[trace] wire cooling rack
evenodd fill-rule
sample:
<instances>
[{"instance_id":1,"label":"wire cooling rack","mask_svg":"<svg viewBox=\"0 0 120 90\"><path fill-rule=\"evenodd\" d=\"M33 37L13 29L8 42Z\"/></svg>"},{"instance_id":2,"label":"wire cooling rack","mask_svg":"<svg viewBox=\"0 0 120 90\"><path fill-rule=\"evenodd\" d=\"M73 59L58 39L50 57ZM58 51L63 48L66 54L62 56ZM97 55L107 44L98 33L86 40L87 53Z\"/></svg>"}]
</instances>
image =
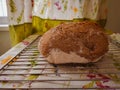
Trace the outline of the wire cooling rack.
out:
<instances>
[{"instance_id":1,"label":"wire cooling rack","mask_svg":"<svg viewBox=\"0 0 120 90\"><path fill-rule=\"evenodd\" d=\"M110 44L108 53L99 61L95 63L83 64L71 64L55 65L48 63L46 59L39 53L37 47L40 37L36 39L35 39L31 44L24 49L14 58L0 70L0 90L8 89L12 90L17 89L28 89L32 90L36 89L41 90L39 89L46 90L46 89L53 90L60 90L65 89L63 90L68 90L79 89L77 90L83 89L81 90L88 89L94 89L99 90L103 89L108 90L120 90L120 48L115 45L111 43Z\"/></svg>"}]
</instances>

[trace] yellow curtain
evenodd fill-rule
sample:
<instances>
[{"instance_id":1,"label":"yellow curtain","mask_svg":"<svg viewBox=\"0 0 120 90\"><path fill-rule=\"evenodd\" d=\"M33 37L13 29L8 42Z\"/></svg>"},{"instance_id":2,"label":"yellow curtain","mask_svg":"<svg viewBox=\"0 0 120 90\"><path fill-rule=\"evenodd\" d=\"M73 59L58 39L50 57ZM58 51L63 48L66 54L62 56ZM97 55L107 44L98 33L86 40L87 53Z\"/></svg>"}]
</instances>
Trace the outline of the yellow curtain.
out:
<instances>
[{"instance_id":1,"label":"yellow curtain","mask_svg":"<svg viewBox=\"0 0 120 90\"><path fill-rule=\"evenodd\" d=\"M6 0L7 2L8 11L9 23L9 28L12 45L16 45L16 44L24 39L28 36L34 33L37 33L41 35L51 28L61 23L66 22L78 21L89 20L97 22L102 26L104 27L105 26L107 13L106 2L108 0Z\"/></svg>"}]
</instances>

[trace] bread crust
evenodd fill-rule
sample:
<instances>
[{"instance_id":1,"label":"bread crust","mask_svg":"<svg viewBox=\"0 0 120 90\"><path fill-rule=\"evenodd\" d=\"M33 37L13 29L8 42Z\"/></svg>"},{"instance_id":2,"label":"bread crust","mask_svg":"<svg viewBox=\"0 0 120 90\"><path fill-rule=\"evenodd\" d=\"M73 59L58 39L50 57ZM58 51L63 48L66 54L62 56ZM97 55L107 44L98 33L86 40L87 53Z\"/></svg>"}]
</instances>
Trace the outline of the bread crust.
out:
<instances>
[{"instance_id":1,"label":"bread crust","mask_svg":"<svg viewBox=\"0 0 120 90\"><path fill-rule=\"evenodd\" d=\"M96 23L88 21L85 21L81 22L77 22L65 23L60 25L56 27L51 29L48 31L41 37L38 47L39 50L43 56L48 57L50 55L50 51L53 49L59 49L64 52L69 54L70 52L74 52L81 57L83 57L87 59L91 62L95 62L92 60L94 60L104 55L108 50L108 41L107 36L104 32L103 33L104 29Z\"/></svg>"}]
</instances>

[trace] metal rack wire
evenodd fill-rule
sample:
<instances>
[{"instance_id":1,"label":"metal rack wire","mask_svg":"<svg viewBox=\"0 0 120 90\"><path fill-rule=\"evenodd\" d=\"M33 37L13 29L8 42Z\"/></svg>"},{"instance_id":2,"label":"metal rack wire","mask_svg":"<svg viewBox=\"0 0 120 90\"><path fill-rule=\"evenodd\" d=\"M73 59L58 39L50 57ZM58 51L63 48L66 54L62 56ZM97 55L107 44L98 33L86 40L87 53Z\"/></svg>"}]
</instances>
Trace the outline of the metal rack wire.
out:
<instances>
[{"instance_id":1,"label":"metal rack wire","mask_svg":"<svg viewBox=\"0 0 120 90\"><path fill-rule=\"evenodd\" d=\"M67 90L68 89L83 89L84 84L87 83L91 83L91 80L95 85L95 82L107 82L109 79L109 82L115 82L112 87L107 87L107 86L101 89L106 89L106 88L118 90L120 89L120 80L120 48L111 43L109 46L109 51L102 60L98 61L100 62L85 64L69 64L59 65L55 65L48 63L46 59L39 53L37 47L38 41L40 38L40 37L37 39L31 44L27 47L5 66L1 69L0 74L0 83L7 83L8 87L4 86L0 87L0 90L7 89L43 89L59 90L63 89ZM87 87L87 89L100 89L102 88L101 87L94 86L92 87ZM117 79L111 78L113 76L117 76Z\"/></svg>"}]
</instances>

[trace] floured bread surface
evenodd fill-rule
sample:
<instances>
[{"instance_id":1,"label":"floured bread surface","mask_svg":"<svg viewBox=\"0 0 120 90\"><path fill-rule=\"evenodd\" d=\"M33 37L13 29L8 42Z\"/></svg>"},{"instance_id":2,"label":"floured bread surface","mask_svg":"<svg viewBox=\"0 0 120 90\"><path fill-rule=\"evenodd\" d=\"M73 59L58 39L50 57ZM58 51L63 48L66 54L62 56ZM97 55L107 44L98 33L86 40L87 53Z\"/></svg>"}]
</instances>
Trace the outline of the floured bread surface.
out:
<instances>
[{"instance_id":1,"label":"floured bread surface","mask_svg":"<svg viewBox=\"0 0 120 90\"><path fill-rule=\"evenodd\" d=\"M56 64L60 64L69 63L84 63L95 62L102 58L102 56L96 59L91 61L92 60L87 59L84 57L82 57L78 55L74 52L66 53L58 49L53 49L49 52L51 53L45 58L49 61L48 62Z\"/></svg>"},{"instance_id":2,"label":"floured bread surface","mask_svg":"<svg viewBox=\"0 0 120 90\"><path fill-rule=\"evenodd\" d=\"M45 56L50 63L58 64L69 63L83 63L94 62L96 61L108 51L108 41L107 37L103 31L105 30L98 25L98 24L88 21L83 21L85 22L79 22L65 23L60 25L56 27L51 29L44 34L41 38L38 45L38 48L42 55Z\"/></svg>"}]
</instances>

